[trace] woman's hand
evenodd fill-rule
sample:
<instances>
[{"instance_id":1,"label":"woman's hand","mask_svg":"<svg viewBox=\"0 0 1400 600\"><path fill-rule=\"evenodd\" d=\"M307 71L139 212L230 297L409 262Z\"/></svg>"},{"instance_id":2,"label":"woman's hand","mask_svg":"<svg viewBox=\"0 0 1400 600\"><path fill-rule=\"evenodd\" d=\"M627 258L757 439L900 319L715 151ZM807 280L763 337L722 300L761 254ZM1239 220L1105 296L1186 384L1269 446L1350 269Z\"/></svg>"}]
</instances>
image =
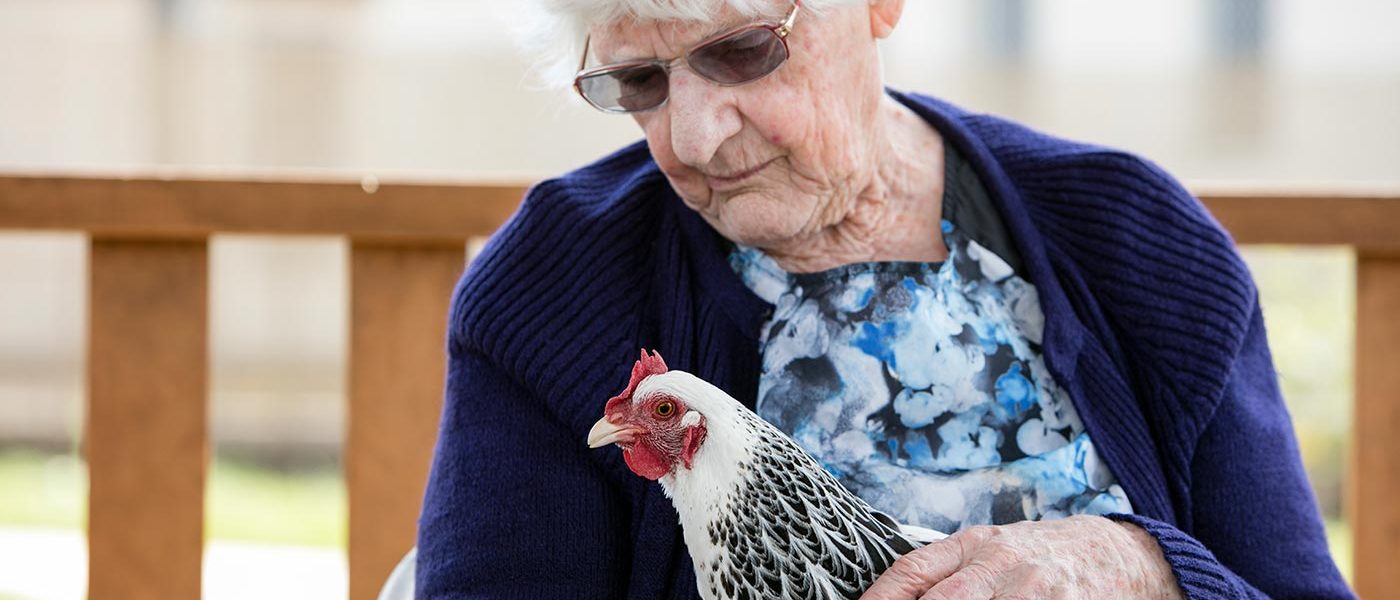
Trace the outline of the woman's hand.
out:
<instances>
[{"instance_id":1,"label":"woman's hand","mask_svg":"<svg viewBox=\"0 0 1400 600\"><path fill-rule=\"evenodd\" d=\"M1095 516L1076 516L1063 519L969 528L899 558L864 594L861 600L908 600L1044 598L1132 598L1175 599L1183 597L1178 584L1155 539L1137 526Z\"/></svg>"}]
</instances>

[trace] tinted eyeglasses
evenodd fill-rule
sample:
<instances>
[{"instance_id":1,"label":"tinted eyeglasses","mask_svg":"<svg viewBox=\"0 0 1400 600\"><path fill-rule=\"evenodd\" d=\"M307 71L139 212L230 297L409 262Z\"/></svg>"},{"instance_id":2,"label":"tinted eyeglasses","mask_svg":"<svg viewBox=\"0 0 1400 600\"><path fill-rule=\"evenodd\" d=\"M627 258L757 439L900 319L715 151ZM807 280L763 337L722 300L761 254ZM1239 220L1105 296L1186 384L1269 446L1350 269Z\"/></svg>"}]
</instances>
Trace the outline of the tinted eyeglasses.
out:
<instances>
[{"instance_id":1,"label":"tinted eyeglasses","mask_svg":"<svg viewBox=\"0 0 1400 600\"><path fill-rule=\"evenodd\" d=\"M781 23L756 23L726 32L701 42L674 60L651 59L617 63L583 70L589 50L587 41L574 86L577 92L596 109L612 113L631 113L651 110L662 106L669 97L669 74L677 63L684 63L690 70L706 80L725 86L734 86L756 81L776 71L790 56L786 40L800 7L800 2L796 2Z\"/></svg>"}]
</instances>

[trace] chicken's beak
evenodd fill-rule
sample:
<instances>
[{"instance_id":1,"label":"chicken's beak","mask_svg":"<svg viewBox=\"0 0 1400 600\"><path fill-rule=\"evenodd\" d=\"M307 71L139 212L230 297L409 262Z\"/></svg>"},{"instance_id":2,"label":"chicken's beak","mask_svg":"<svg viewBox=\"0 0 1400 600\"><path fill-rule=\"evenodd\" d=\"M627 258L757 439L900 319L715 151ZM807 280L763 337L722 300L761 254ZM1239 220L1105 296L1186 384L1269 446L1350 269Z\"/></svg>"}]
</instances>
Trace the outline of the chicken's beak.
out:
<instances>
[{"instance_id":1,"label":"chicken's beak","mask_svg":"<svg viewBox=\"0 0 1400 600\"><path fill-rule=\"evenodd\" d=\"M630 443L638 430L617 425L613 423L606 416L597 421L588 434L588 444L590 448L597 448L616 443Z\"/></svg>"}]
</instances>

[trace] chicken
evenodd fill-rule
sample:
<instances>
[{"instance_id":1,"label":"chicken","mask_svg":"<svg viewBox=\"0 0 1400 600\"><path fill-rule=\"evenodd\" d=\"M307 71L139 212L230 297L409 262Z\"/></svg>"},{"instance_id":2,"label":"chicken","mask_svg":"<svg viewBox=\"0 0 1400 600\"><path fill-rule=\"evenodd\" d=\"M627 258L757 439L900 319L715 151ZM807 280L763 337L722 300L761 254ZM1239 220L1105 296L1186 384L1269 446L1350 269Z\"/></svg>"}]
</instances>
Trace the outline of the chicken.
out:
<instances>
[{"instance_id":1,"label":"chicken","mask_svg":"<svg viewBox=\"0 0 1400 600\"><path fill-rule=\"evenodd\" d=\"M621 447L626 465L636 474L659 483L676 508L693 561L700 593L706 599L818 599L857 598L900 556L944 535L922 528L902 526L845 489L794 441L718 388L686 372L668 370L660 355L642 351L625 390L607 402L603 416L590 430L587 443L594 448L615 444Z\"/></svg>"}]
</instances>

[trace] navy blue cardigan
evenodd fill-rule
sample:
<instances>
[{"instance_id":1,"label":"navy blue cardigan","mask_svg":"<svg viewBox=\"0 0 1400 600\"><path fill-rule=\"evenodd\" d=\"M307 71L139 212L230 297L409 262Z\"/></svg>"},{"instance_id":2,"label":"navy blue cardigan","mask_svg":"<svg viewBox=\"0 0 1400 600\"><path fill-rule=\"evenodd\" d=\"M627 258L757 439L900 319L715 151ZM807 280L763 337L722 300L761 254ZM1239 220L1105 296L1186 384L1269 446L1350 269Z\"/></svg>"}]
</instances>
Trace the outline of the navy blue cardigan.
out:
<instances>
[{"instance_id":1,"label":"navy blue cardigan","mask_svg":"<svg viewBox=\"0 0 1400 600\"><path fill-rule=\"evenodd\" d=\"M752 407L759 377L758 332L770 309L731 272L722 239L679 200L640 142L573 173L538 184L463 277L451 305L445 408L420 523L417 579L419 598L698 598L694 577L675 511L658 486L628 472L617 449L589 450L583 441L607 399L623 387L638 348L658 348L669 364L709 380ZM1056 139L991 116L970 113L930 98L891 92L955 144L983 178L1023 257L1045 313L1045 362L1059 383L1067 388L1089 432L1138 512L1120 517L1152 533L1189 597L1351 597L1334 565L1276 380L1255 288L1229 237L1196 199L1156 166L1123 152Z\"/></svg>"}]
</instances>

